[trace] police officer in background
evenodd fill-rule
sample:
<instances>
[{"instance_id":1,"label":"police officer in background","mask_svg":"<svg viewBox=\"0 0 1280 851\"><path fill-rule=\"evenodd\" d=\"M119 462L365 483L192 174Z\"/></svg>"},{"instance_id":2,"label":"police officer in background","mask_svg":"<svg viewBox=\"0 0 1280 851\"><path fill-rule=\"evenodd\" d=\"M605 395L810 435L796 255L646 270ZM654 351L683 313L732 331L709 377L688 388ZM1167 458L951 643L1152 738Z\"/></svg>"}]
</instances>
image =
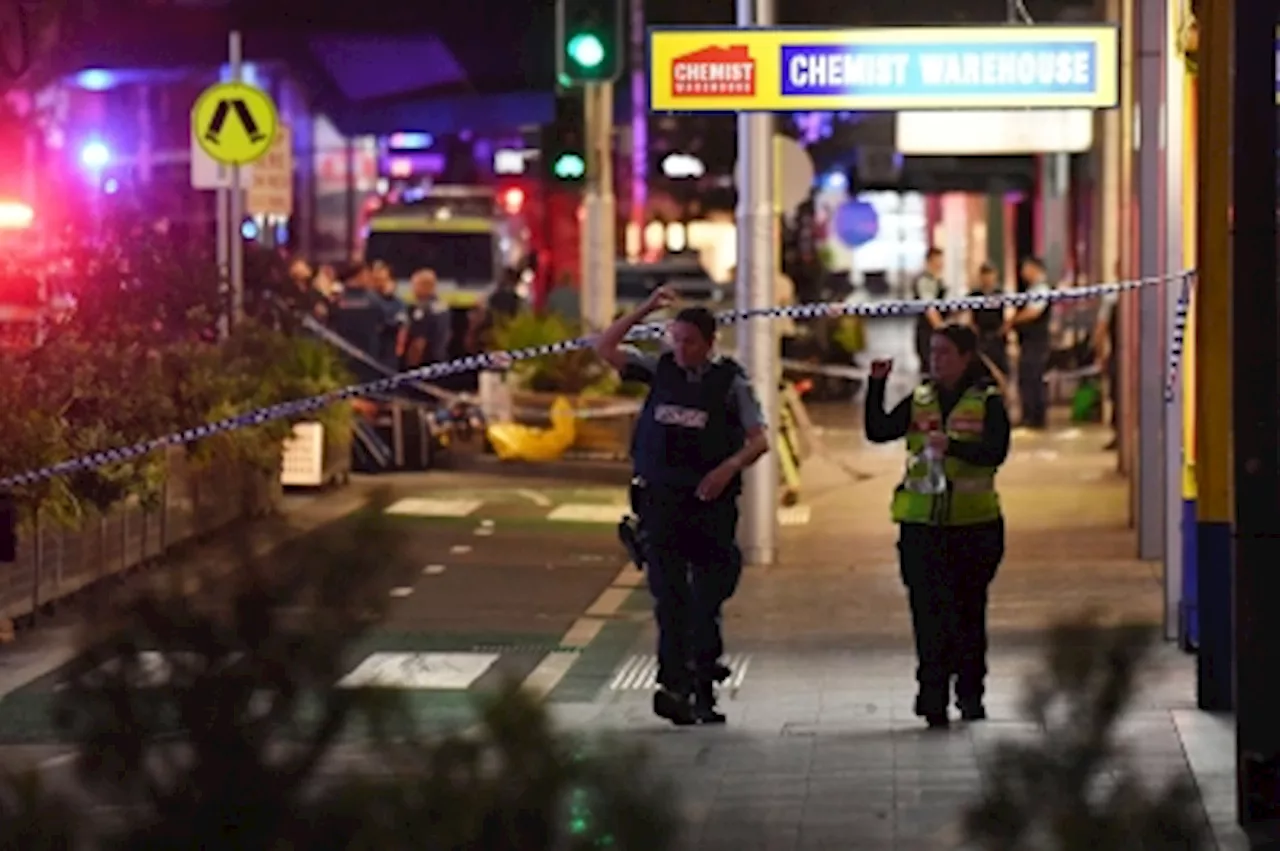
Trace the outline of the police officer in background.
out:
<instances>
[{"instance_id":1,"label":"police officer in background","mask_svg":"<svg viewBox=\"0 0 1280 851\"><path fill-rule=\"evenodd\" d=\"M1016 330L1019 343L1018 390L1021 407L1021 425L1026 428L1039 430L1048 427L1048 401L1045 383L1052 343L1050 331L1051 315L1048 302L1043 300L1022 306L1006 321L1004 331ZM1021 264L1021 292L1042 294L1050 291L1045 263L1037 257L1026 257Z\"/></svg>"},{"instance_id":2,"label":"police officer in background","mask_svg":"<svg viewBox=\"0 0 1280 851\"><path fill-rule=\"evenodd\" d=\"M947 298L947 290L942 280L943 264L943 252L938 247L930 247L926 254L924 271L912 282L912 297L920 301L928 301ZM917 317L915 333L916 341L916 350L919 360L921 374L927 374L929 366L929 351L930 341L933 331L944 323L942 316L936 308L930 307Z\"/></svg>"},{"instance_id":3,"label":"police officer in background","mask_svg":"<svg viewBox=\"0 0 1280 851\"><path fill-rule=\"evenodd\" d=\"M741 473L769 450L762 408L741 366L714 353L717 320L705 307L681 309L669 327L670 351L654 356L621 344L629 331L651 314L674 303L675 293L662 286L639 307L615 321L596 341L595 351L626 379L647 383L650 388L632 441L635 472L633 499L646 542L644 555L658 630L658 691L652 700L655 714L676 724L723 723L726 718L716 710L715 685L729 676L722 663L721 607L737 588L743 561L736 540Z\"/></svg>"},{"instance_id":4,"label":"police officer in background","mask_svg":"<svg viewBox=\"0 0 1280 851\"><path fill-rule=\"evenodd\" d=\"M408 370L443 361L446 357L450 330L450 318L446 308L436 296L437 276L432 269L420 269L410 278L415 303L408 310L408 322L400 329L400 339L397 344L401 368Z\"/></svg>"},{"instance_id":5,"label":"police officer in background","mask_svg":"<svg viewBox=\"0 0 1280 851\"><path fill-rule=\"evenodd\" d=\"M359 264L351 271L331 313L330 327L338 335L373 359L379 360L387 327L387 312L384 299L370 290L371 282L367 266ZM374 381L384 377L382 373L357 359L350 358L347 365L360 382Z\"/></svg>"},{"instance_id":6,"label":"police officer in background","mask_svg":"<svg viewBox=\"0 0 1280 851\"><path fill-rule=\"evenodd\" d=\"M907 588L918 660L915 711L932 728L948 727L953 677L955 701L964 721L985 720L984 693L987 644L986 617L989 586L1004 555L1005 529L994 477L1010 451L1010 422L1000 393L987 381L977 356L978 336L970 326L949 324L935 331L930 342L931 377L889 412L884 411L886 383L892 367L891 359L872 362L865 414L866 437L877 444L906 438L908 460L906 472L892 499L892 518L900 526L899 546L901 577Z\"/></svg>"},{"instance_id":7,"label":"police officer in background","mask_svg":"<svg viewBox=\"0 0 1280 851\"><path fill-rule=\"evenodd\" d=\"M987 308L977 308L970 311L969 322L978 334L978 352L988 361L987 372L993 380L1003 381L1009 375L1009 360L1007 348L1006 309L1002 306ZM990 262L981 264L976 287L970 292L971 297L989 297L998 294L997 270ZM990 375L991 367L999 371L1000 376Z\"/></svg>"}]
</instances>

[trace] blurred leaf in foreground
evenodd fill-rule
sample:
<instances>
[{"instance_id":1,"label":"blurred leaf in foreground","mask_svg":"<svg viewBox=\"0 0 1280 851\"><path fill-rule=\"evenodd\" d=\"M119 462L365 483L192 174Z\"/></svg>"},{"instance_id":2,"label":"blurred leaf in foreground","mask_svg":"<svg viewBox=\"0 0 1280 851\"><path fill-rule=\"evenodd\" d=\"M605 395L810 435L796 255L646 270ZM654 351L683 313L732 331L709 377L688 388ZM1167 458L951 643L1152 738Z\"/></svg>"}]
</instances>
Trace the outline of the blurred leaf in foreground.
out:
<instances>
[{"instance_id":1,"label":"blurred leaf in foreground","mask_svg":"<svg viewBox=\"0 0 1280 851\"><path fill-rule=\"evenodd\" d=\"M1207 825L1197 791L1188 776L1176 777L1155 791L1144 784L1132 755L1119 740L1118 725L1133 703L1144 666L1156 646L1157 635L1144 625L1103 626L1092 616L1051 629L1043 670L1031 677L1024 700L1024 714L1038 732L1031 740L1000 742L985 767L983 797L965 816L967 838L986 851L1201 851L1210 847Z\"/></svg>"}]
</instances>

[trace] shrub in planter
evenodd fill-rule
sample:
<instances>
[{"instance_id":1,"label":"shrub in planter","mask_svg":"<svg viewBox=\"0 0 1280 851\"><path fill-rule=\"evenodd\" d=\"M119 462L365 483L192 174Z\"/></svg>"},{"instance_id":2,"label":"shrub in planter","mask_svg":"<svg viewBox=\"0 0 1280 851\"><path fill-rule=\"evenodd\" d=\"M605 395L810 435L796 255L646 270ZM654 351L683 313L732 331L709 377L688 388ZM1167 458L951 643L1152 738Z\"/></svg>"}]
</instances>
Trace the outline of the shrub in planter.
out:
<instances>
[{"instance_id":1,"label":"shrub in planter","mask_svg":"<svg viewBox=\"0 0 1280 851\"><path fill-rule=\"evenodd\" d=\"M522 361L513 365L510 373L522 390L575 396L607 388L613 373L589 348L573 351ZM514 350L546 345L572 339L582 335L582 326L555 314L540 315L527 311L496 324L492 333L493 348L500 350Z\"/></svg>"}]
</instances>

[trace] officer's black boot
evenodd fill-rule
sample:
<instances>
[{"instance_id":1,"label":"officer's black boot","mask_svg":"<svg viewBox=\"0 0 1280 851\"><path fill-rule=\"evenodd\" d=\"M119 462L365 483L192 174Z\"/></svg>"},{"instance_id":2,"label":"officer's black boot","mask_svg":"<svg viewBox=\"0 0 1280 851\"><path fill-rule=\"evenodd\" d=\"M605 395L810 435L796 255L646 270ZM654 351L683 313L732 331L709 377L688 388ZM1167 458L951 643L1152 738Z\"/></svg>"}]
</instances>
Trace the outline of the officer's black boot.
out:
<instances>
[{"instance_id":1,"label":"officer's black boot","mask_svg":"<svg viewBox=\"0 0 1280 851\"><path fill-rule=\"evenodd\" d=\"M695 688L693 698L693 716L696 722L702 724L726 724L726 716L717 710L716 706L715 685L709 681L700 682Z\"/></svg>"},{"instance_id":2,"label":"officer's black boot","mask_svg":"<svg viewBox=\"0 0 1280 851\"><path fill-rule=\"evenodd\" d=\"M653 696L653 710L656 715L678 726L686 726L698 723L695 714L690 694L686 691L660 686Z\"/></svg>"},{"instance_id":3,"label":"officer's black boot","mask_svg":"<svg viewBox=\"0 0 1280 851\"><path fill-rule=\"evenodd\" d=\"M942 700L932 699L922 694L916 698L914 709L916 715L923 718L930 729L944 729L949 727L950 719L946 707L945 695Z\"/></svg>"}]
</instances>

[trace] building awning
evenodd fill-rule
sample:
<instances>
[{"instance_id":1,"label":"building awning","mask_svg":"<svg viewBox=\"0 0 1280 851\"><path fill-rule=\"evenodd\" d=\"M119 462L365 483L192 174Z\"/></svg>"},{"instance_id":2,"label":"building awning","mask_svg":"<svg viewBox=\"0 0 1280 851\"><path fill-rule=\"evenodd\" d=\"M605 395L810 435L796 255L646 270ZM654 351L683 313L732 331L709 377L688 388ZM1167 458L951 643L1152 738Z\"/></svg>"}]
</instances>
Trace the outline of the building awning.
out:
<instances>
[{"instance_id":1,"label":"building awning","mask_svg":"<svg viewBox=\"0 0 1280 851\"><path fill-rule=\"evenodd\" d=\"M334 124L345 136L384 135L404 131L427 132L438 135L469 131L478 133L510 131L523 126L549 123L554 119L555 101L553 92L526 91L502 94L467 94L439 97L427 97L405 103L346 103L328 111Z\"/></svg>"}]
</instances>

